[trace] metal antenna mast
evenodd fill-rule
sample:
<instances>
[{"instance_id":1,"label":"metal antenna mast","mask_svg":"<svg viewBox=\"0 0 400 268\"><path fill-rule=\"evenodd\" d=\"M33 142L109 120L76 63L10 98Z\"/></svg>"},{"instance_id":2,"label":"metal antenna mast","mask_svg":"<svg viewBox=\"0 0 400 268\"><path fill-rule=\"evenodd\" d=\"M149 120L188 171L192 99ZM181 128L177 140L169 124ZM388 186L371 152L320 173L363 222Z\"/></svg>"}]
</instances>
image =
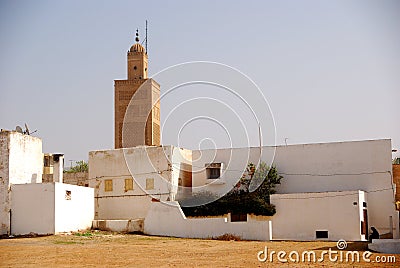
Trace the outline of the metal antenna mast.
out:
<instances>
[{"instance_id":1,"label":"metal antenna mast","mask_svg":"<svg viewBox=\"0 0 400 268\"><path fill-rule=\"evenodd\" d=\"M146 20L145 36L145 46L146 52L148 55L148 21Z\"/></svg>"}]
</instances>

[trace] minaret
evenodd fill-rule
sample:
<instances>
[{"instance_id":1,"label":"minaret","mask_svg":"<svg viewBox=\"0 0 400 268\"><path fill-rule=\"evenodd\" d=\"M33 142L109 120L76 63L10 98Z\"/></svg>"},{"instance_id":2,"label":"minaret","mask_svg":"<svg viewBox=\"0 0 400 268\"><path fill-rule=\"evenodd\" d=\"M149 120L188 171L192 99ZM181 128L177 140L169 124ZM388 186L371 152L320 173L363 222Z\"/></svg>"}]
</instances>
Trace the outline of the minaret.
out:
<instances>
[{"instance_id":1,"label":"minaret","mask_svg":"<svg viewBox=\"0 0 400 268\"><path fill-rule=\"evenodd\" d=\"M148 57L145 48L139 42L139 34L137 29L136 34L135 42L127 53L127 74L128 78L125 80L115 80L114 86L115 90L115 105L114 109L115 119L115 137L115 148L126 148L141 145L160 145L160 105L159 101L160 93L160 85L152 79L148 79ZM140 92L134 97L135 101L132 102L128 110L130 115L125 118L125 125L124 118L132 97L140 87Z\"/></svg>"}]
</instances>

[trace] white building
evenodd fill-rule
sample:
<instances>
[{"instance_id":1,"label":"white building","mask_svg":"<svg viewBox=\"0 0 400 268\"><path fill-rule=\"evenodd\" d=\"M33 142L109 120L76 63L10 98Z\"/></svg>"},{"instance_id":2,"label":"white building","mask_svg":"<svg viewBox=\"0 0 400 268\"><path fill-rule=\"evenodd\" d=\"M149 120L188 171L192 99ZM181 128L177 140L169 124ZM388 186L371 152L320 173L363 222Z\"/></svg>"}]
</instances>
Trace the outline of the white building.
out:
<instances>
[{"instance_id":1,"label":"white building","mask_svg":"<svg viewBox=\"0 0 400 268\"><path fill-rule=\"evenodd\" d=\"M31 233L42 234L53 234L71 231L76 231L91 228L94 212L94 191L90 188L56 182L51 183L35 184L17 184L11 185L11 228L10 233L13 235L22 235Z\"/></svg>"},{"instance_id":2,"label":"white building","mask_svg":"<svg viewBox=\"0 0 400 268\"><path fill-rule=\"evenodd\" d=\"M57 155L58 160L55 166L54 179L57 183L42 183L43 166L42 139L13 131L1 131L0 133L0 222L1 226L0 235L17 235L33 233L42 234L49 234L90 228L93 217L94 193L93 189L64 184L62 183L63 155Z\"/></svg>"},{"instance_id":3,"label":"white building","mask_svg":"<svg viewBox=\"0 0 400 268\"><path fill-rule=\"evenodd\" d=\"M43 163L42 142L39 138L15 132L1 130L0 135L0 235L9 234L10 228L10 201L9 188L11 184L42 183Z\"/></svg>"},{"instance_id":4,"label":"white building","mask_svg":"<svg viewBox=\"0 0 400 268\"><path fill-rule=\"evenodd\" d=\"M382 234L391 232L395 238L399 235L398 215L394 203L394 189L391 176L391 140L372 140L368 141L342 142L281 146L266 146L262 148L261 160L276 166L280 174L284 177L277 189L277 194L271 196L271 203L276 205L277 213L272 218L272 228L268 228L268 232L272 232L272 239L309 240L321 239L334 240L340 238L350 240L365 240L370 226L375 226ZM95 189L96 219L100 220L141 219L146 218L144 229L154 234L163 234L154 229L158 224L165 235L176 235L176 230L167 230L159 222L150 224L147 214L155 218L151 198L172 202L178 191L176 186L186 186L184 190L191 192L210 191L220 193L228 192L242 175L245 168L249 162L257 163L260 156L260 148L241 148L193 151L176 148L172 146L162 147L137 147L133 148L91 152L89 160L89 180ZM178 215L175 208L165 208ZM207 236L207 227L203 230ZM201 237L197 232L195 237Z\"/></svg>"},{"instance_id":5,"label":"white building","mask_svg":"<svg viewBox=\"0 0 400 268\"><path fill-rule=\"evenodd\" d=\"M191 151L171 146L140 146L131 148L96 151L89 152L89 186L95 189L95 220L119 220L144 219L148 212L151 203L151 199L154 198L165 201L174 199L177 192L177 187L179 182L179 178L185 178L185 176L177 166L171 163L182 163L183 165L191 162Z\"/></svg>"},{"instance_id":6,"label":"white building","mask_svg":"<svg viewBox=\"0 0 400 268\"><path fill-rule=\"evenodd\" d=\"M330 231L328 239L335 240L335 237L342 235L343 239L356 240L365 240L361 228L362 224L368 223L368 227L373 226L377 228L381 234L393 232L394 237L398 237L399 227L398 213L395 209L394 191L395 187L392 181L391 148L391 140L376 140L307 144L271 147L267 146L262 148L261 160L268 163L272 159L280 174L284 177L277 189L277 194L272 196L271 203L277 202L277 214L272 217L273 239L308 240L316 239L316 231L323 229ZM193 173L193 185L199 186L206 185L218 192L228 184L229 188L241 175L240 169L234 167L242 166L240 156L248 155L249 162L257 163L260 152L259 148L242 148L237 149L226 149L193 151L193 159L197 159L196 167L205 166L213 157L213 162L222 164L227 170L221 169L221 179L207 179L207 172ZM356 208L351 216L341 211L340 207L328 206L329 210L321 200L328 200L335 196L335 205L341 204L344 210L347 206L352 207L355 201L360 206L357 196L353 196L354 201L347 200L348 196L339 192L363 191L367 199L365 206L365 217L359 214ZM322 218L335 211L337 218L333 217L331 222L323 224L316 220L309 221L306 225L297 224L299 214L293 214L291 209L286 209L294 204L303 216L310 215L306 210L311 209L315 212L314 217ZM346 232L342 225L343 218L351 220L358 219L359 225L358 231L352 235L343 237ZM306 207L302 205L304 196L298 195L304 193L323 193L319 198L311 198ZM282 232L282 222L290 222L292 227L288 227ZM287 199L287 194L292 194L291 199ZM236 155L237 160L231 156ZM358 236L362 239L354 239Z\"/></svg>"}]
</instances>

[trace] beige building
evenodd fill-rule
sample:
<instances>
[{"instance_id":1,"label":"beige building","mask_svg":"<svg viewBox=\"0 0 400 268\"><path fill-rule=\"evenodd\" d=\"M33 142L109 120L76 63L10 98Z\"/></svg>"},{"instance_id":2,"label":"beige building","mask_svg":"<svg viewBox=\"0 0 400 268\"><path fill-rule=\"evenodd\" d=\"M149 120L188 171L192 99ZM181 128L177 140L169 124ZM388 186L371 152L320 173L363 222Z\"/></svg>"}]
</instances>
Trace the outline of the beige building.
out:
<instances>
[{"instance_id":1,"label":"beige building","mask_svg":"<svg viewBox=\"0 0 400 268\"><path fill-rule=\"evenodd\" d=\"M127 80L115 80L115 105L114 109L115 121L115 148L127 148L142 145L160 145L160 87L158 83L153 80L148 78L148 56L146 50L139 42L138 33L136 33L136 42L127 53Z\"/></svg>"}]
</instances>

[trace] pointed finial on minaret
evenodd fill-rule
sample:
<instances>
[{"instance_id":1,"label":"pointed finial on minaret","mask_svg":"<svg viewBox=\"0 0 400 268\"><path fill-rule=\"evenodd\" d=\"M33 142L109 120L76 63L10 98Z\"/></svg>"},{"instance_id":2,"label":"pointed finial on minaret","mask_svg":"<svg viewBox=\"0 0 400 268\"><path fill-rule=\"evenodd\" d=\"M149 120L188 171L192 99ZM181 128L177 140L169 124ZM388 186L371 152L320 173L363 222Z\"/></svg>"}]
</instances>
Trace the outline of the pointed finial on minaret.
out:
<instances>
[{"instance_id":1,"label":"pointed finial on minaret","mask_svg":"<svg viewBox=\"0 0 400 268\"><path fill-rule=\"evenodd\" d=\"M138 42L139 42L139 33L137 28L136 32L136 36L135 41Z\"/></svg>"}]
</instances>

